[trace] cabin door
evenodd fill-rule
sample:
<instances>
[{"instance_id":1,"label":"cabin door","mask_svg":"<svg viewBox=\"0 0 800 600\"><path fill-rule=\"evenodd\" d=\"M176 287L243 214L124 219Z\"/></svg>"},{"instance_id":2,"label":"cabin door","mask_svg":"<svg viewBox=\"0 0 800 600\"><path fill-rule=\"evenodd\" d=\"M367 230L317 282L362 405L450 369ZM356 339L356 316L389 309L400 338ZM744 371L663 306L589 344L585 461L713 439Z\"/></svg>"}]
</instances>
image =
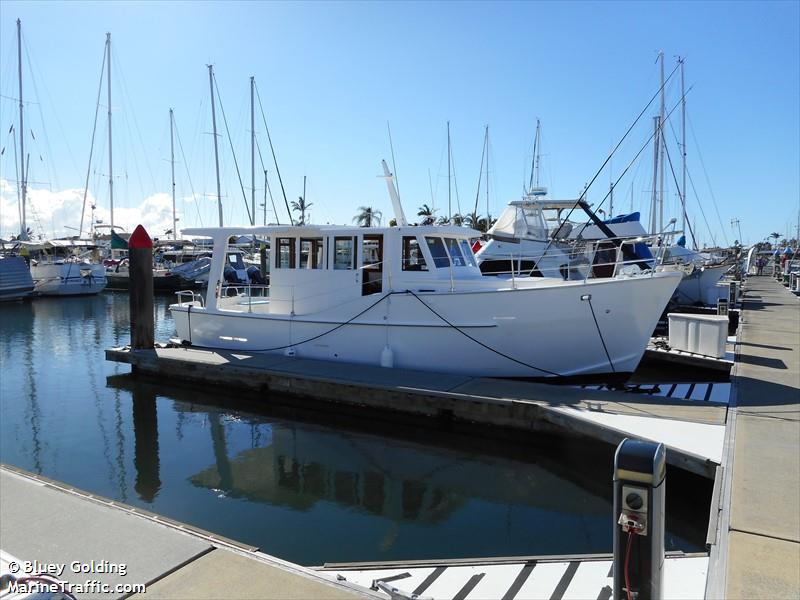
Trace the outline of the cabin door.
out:
<instances>
[{"instance_id":1,"label":"cabin door","mask_svg":"<svg viewBox=\"0 0 800 600\"><path fill-rule=\"evenodd\" d=\"M382 292L383 260L383 235L364 235L362 241L362 295L368 295Z\"/></svg>"}]
</instances>

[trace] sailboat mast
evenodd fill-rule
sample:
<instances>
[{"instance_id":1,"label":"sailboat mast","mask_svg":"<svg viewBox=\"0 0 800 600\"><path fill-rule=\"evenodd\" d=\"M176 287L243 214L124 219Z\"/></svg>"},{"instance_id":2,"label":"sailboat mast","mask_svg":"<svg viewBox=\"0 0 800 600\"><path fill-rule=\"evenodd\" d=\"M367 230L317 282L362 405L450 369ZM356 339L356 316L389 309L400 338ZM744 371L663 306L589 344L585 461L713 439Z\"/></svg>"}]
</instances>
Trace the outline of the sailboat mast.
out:
<instances>
[{"instance_id":1,"label":"sailboat mast","mask_svg":"<svg viewBox=\"0 0 800 600\"><path fill-rule=\"evenodd\" d=\"M177 234L176 203L175 196L176 190L175 177L174 142L174 117L173 110L171 107L169 111L170 119L170 132L171 154L171 174L172 196L172 225L173 239L177 240Z\"/></svg>"},{"instance_id":2,"label":"sailboat mast","mask_svg":"<svg viewBox=\"0 0 800 600\"><path fill-rule=\"evenodd\" d=\"M487 123L486 128L485 138L486 150L486 211L487 227L488 229L489 217L489 127Z\"/></svg>"},{"instance_id":3,"label":"sailboat mast","mask_svg":"<svg viewBox=\"0 0 800 600\"><path fill-rule=\"evenodd\" d=\"M654 146L653 175L650 216L650 234L655 236L658 231L657 217L658 201L657 193L658 179L658 174L659 134L659 116L654 116Z\"/></svg>"},{"instance_id":4,"label":"sailboat mast","mask_svg":"<svg viewBox=\"0 0 800 600\"><path fill-rule=\"evenodd\" d=\"M659 124L659 150L660 154L659 161L659 213L658 231L663 231L664 219L664 160L665 142L663 132L665 113L664 64L664 52L659 52L660 66L661 98Z\"/></svg>"},{"instance_id":5,"label":"sailboat mast","mask_svg":"<svg viewBox=\"0 0 800 600\"><path fill-rule=\"evenodd\" d=\"M114 227L114 210L113 187L113 169L112 146L112 117L111 94L111 34L107 32L107 38L106 42L107 50L107 100L108 130L109 160L109 188L110 220L111 230L113 233Z\"/></svg>"},{"instance_id":6,"label":"sailboat mast","mask_svg":"<svg viewBox=\"0 0 800 600\"><path fill-rule=\"evenodd\" d=\"M450 123L451 122L447 121L447 143L448 165L448 221L452 220L451 195L451 156L450 127Z\"/></svg>"},{"instance_id":7,"label":"sailboat mast","mask_svg":"<svg viewBox=\"0 0 800 600\"><path fill-rule=\"evenodd\" d=\"M255 225L256 214L255 209L255 137L254 114L254 77L251 75L250 82L251 126L251 205L252 225Z\"/></svg>"},{"instance_id":8,"label":"sailboat mast","mask_svg":"<svg viewBox=\"0 0 800 600\"><path fill-rule=\"evenodd\" d=\"M217 136L214 93L213 76L213 65L207 65L209 72L209 80L211 96L212 119L215 159L217 195L218 207L218 215L219 227L223 227L223 215L221 197L221 192L219 170L218 145Z\"/></svg>"},{"instance_id":9,"label":"sailboat mast","mask_svg":"<svg viewBox=\"0 0 800 600\"><path fill-rule=\"evenodd\" d=\"M536 139L534 156L535 164L535 174L534 187L538 188L539 184L540 152L539 143L540 145L540 121L538 118L537 120Z\"/></svg>"},{"instance_id":10,"label":"sailboat mast","mask_svg":"<svg viewBox=\"0 0 800 600\"><path fill-rule=\"evenodd\" d=\"M263 171L264 175L264 192L263 215L263 225L266 226L267 222L267 202L266 204L267 196L267 190L268 186L267 177L267 171L266 169ZM277 211L275 211L276 216L277 218ZM273 208L274 210L274 205Z\"/></svg>"},{"instance_id":11,"label":"sailboat mast","mask_svg":"<svg viewBox=\"0 0 800 600\"><path fill-rule=\"evenodd\" d=\"M682 119L682 208L681 229L685 231L686 223L686 179L687 175L686 162L686 107L685 94L684 71L684 58L679 58L681 70L681 87Z\"/></svg>"},{"instance_id":12,"label":"sailboat mast","mask_svg":"<svg viewBox=\"0 0 800 600\"><path fill-rule=\"evenodd\" d=\"M22 239L27 239L26 210L26 178L25 165L24 142L23 109L22 65L21 54L21 22L18 18L17 23L18 51L18 68L19 90L19 127L21 166L20 180L21 196L21 216L20 231Z\"/></svg>"}]
</instances>

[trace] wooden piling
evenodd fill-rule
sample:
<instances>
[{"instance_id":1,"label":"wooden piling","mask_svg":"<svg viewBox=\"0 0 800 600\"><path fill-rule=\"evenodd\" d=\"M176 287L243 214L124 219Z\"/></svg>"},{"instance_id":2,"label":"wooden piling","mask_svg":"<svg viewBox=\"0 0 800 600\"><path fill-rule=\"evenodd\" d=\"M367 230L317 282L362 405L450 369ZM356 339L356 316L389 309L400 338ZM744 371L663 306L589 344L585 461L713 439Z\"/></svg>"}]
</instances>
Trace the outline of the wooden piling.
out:
<instances>
[{"instance_id":1,"label":"wooden piling","mask_svg":"<svg viewBox=\"0 0 800 600\"><path fill-rule=\"evenodd\" d=\"M135 349L150 349L154 347L154 315L153 292L153 245L150 237L142 225L138 225L128 241L129 255L130 290L129 299L131 330L131 347Z\"/></svg>"}]
</instances>

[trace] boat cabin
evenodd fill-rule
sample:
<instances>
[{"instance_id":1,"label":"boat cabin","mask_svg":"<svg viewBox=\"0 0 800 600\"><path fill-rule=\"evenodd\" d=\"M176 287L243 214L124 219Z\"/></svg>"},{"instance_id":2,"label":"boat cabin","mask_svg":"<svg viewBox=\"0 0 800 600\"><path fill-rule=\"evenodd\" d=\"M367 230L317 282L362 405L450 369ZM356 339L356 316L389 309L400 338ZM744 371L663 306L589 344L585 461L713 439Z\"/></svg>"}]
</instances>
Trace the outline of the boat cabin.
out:
<instances>
[{"instance_id":1,"label":"boat cabin","mask_svg":"<svg viewBox=\"0 0 800 600\"><path fill-rule=\"evenodd\" d=\"M338 306L357 297L384 294L393 290L412 290L416 292L453 291L457 281L479 281L481 276L469 240L481 234L471 229L452 226L412 226L381 228L309 226L274 226L247 228L189 229L184 234L213 237L214 251L205 306L208 310L218 308L217 302L224 263L232 239L239 235L251 233L270 239L270 261L269 314L310 314Z\"/></svg>"}]
</instances>

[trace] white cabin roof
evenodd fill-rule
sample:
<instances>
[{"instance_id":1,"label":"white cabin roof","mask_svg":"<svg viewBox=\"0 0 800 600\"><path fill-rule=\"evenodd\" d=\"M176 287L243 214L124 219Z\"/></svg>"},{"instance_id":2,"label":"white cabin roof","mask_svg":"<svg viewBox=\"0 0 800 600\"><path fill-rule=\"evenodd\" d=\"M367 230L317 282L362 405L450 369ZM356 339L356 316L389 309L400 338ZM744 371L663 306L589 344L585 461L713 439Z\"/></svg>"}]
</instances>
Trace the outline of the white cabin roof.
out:
<instances>
[{"instance_id":1,"label":"white cabin roof","mask_svg":"<svg viewBox=\"0 0 800 600\"><path fill-rule=\"evenodd\" d=\"M248 226L228 227L190 228L182 230L182 235L205 237L253 235L265 236L314 237L329 235L385 234L396 232L400 235L446 235L473 238L482 235L479 231L470 228L451 225L444 225L392 227L368 227L325 225L307 225L301 226L279 225L269 225L267 226Z\"/></svg>"}]
</instances>

